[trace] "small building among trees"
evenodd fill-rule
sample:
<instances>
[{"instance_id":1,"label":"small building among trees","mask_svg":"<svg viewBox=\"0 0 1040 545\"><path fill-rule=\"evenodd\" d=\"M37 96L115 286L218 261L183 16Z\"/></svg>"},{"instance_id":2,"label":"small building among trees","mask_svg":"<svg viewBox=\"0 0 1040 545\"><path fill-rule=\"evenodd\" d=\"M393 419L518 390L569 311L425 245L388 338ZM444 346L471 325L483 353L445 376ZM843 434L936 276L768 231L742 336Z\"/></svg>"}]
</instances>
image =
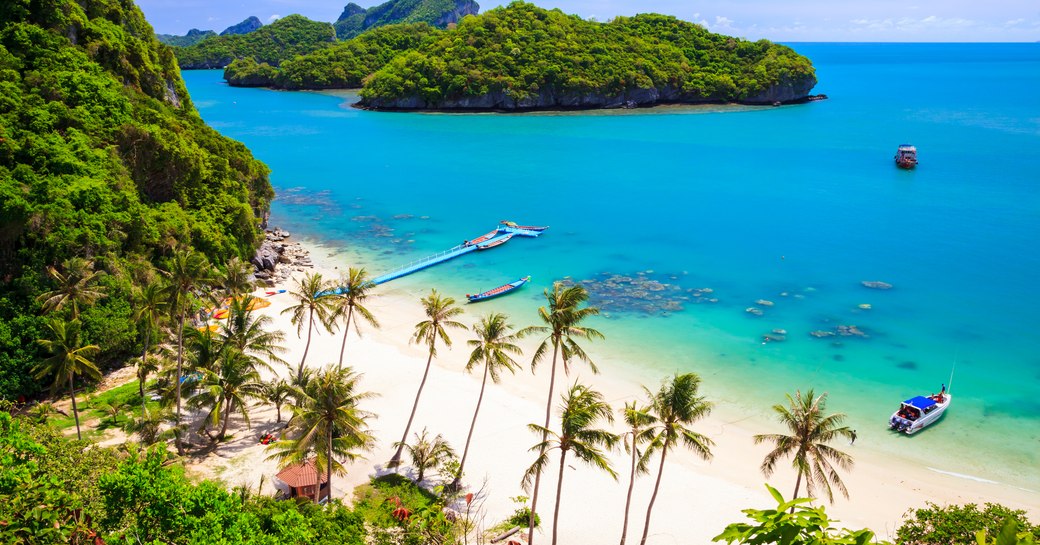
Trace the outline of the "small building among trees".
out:
<instances>
[{"instance_id":1,"label":"small building among trees","mask_svg":"<svg viewBox=\"0 0 1040 545\"><path fill-rule=\"evenodd\" d=\"M289 488L288 497L292 498L303 497L317 502L327 498L329 494L329 489L326 475L317 471L314 459L310 459L305 462L291 465L284 468L275 477Z\"/></svg>"}]
</instances>

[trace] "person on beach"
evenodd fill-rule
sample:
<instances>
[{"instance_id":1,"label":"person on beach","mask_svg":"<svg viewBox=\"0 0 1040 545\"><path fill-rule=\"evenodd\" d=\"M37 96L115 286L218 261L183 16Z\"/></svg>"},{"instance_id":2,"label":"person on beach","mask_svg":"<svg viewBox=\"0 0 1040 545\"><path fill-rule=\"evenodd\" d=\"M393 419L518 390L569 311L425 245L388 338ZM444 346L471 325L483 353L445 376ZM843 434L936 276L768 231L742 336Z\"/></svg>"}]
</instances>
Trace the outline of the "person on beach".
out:
<instances>
[{"instance_id":1,"label":"person on beach","mask_svg":"<svg viewBox=\"0 0 1040 545\"><path fill-rule=\"evenodd\" d=\"M850 434L851 439L850 444L850 446L854 444L857 437L857 433L856 430L852 430Z\"/></svg>"}]
</instances>

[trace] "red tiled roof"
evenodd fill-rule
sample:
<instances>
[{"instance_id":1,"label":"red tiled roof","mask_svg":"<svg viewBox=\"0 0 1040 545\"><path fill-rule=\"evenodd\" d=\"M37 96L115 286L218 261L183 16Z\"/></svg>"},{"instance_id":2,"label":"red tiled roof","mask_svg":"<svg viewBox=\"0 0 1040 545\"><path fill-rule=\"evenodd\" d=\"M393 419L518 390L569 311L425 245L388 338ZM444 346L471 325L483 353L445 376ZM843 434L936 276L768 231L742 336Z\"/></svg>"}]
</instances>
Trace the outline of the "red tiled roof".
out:
<instances>
[{"instance_id":1,"label":"red tiled roof","mask_svg":"<svg viewBox=\"0 0 1040 545\"><path fill-rule=\"evenodd\" d=\"M277 474L277 478L289 486L295 488L315 485L316 477L315 462L313 458L301 464L294 464L283 469ZM320 482L324 484L327 480L326 475L323 471L320 475Z\"/></svg>"}]
</instances>

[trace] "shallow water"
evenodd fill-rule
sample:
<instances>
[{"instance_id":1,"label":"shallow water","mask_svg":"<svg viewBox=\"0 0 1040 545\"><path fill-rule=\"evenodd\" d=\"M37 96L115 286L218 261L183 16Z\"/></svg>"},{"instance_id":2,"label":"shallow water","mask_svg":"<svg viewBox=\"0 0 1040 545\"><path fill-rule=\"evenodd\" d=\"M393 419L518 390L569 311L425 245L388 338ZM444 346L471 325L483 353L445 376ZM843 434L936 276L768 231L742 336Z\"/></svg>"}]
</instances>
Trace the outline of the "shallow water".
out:
<instances>
[{"instance_id":1,"label":"shallow water","mask_svg":"<svg viewBox=\"0 0 1040 545\"><path fill-rule=\"evenodd\" d=\"M516 294L476 307L508 311L520 325L532 320L541 290L559 278L613 280L598 301L607 316L596 324L609 338L596 348L606 369L620 364L644 369L649 381L678 369L700 372L708 395L763 418L784 393L811 387L830 393L830 408L848 413L861 444L907 458L929 451L925 466L1040 490L1040 319L1040 256L1040 44L793 44L814 61L827 101L779 108L720 107L529 115L462 115L381 113L351 109L340 95L228 88L217 71L183 73L203 117L222 133L245 142L270 167L279 196L271 212L273 224L362 252L365 267L376 274L483 234L502 219L553 226L539 239L515 239L495 251L475 253L386 285L417 291L434 287L460 298L529 274L534 281ZM955 365L954 403L942 423L910 438L890 434L884 425L900 399L937 391ZM894 148L905 141L918 146L921 165L911 173L893 167ZM870 337L813 338L808 333L841 325L856 325ZM786 329L785 341L762 344L762 335ZM863 279L893 283L891 291L864 288ZM744 311L749 306L762 309L760 318Z\"/></svg>"}]
</instances>

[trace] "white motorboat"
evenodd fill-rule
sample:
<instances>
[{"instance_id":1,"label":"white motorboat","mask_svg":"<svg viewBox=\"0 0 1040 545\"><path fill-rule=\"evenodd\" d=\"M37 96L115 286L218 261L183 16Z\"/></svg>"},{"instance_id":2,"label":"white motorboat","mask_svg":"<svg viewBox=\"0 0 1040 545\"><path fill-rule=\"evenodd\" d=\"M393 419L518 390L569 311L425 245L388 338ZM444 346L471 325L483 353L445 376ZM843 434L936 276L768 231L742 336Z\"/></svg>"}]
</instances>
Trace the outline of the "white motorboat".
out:
<instances>
[{"instance_id":1,"label":"white motorboat","mask_svg":"<svg viewBox=\"0 0 1040 545\"><path fill-rule=\"evenodd\" d=\"M942 415L949 406L951 401L951 395L947 393L945 384L940 393L930 396L916 396L901 403L900 408L890 417L890 428L911 435L917 432L940 419Z\"/></svg>"}]
</instances>

